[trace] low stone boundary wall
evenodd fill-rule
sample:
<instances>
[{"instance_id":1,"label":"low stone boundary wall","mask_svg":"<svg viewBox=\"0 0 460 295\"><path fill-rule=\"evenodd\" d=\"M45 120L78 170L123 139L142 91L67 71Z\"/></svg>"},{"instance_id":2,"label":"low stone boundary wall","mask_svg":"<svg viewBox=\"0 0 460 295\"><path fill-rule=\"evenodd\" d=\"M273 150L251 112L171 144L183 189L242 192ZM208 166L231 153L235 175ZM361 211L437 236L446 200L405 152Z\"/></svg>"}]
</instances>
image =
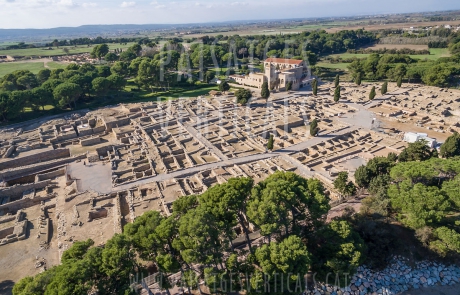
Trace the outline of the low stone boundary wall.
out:
<instances>
[{"instance_id":1,"label":"low stone boundary wall","mask_svg":"<svg viewBox=\"0 0 460 295\"><path fill-rule=\"evenodd\" d=\"M53 160L66 157L70 157L70 149L57 149L55 150L49 150L42 152L38 152L28 156L22 157L17 158L2 162L0 162L0 171L3 170L20 167L21 166L25 166L37 163L42 162Z\"/></svg>"},{"instance_id":2,"label":"low stone boundary wall","mask_svg":"<svg viewBox=\"0 0 460 295\"><path fill-rule=\"evenodd\" d=\"M80 140L80 145L83 146L88 146L100 143L101 141L100 137L91 137L93 138L89 138Z\"/></svg>"},{"instance_id":3,"label":"low stone boundary wall","mask_svg":"<svg viewBox=\"0 0 460 295\"><path fill-rule=\"evenodd\" d=\"M39 182L21 185L17 185L0 190L0 195L3 197L7 196L12 197L18 196L23 194L26 191L33 189L40 189L45 187L50 184L51 180L45 180Z\"/></svg>"},{"instance_id":4,"label":"low stone boundary wall","mask_svg":"<svg viewBox=\"0 0 460 295\"><path fill-rule=\"evenodd\" d=\"M356 274L350 279L350 285L344 288L340 288L336 286L318 284L312 289L303 294L310 295L340 294L355 295L370 295L375 294L396 295L408 290L439 285L443 286L456 284L460 282L460 267L455 265L448 266L443 264L428 261L416 262L414 267L409 266L407 260L398 256L382 271L373 271L364 266L359 267ZM330 280L335 280L335 277Z\"/></svg>"},{"instance_id":5,"label":"low stone boundary wall","mask_svg":"<svg viewBox=\"0 0 460 295\"><path fill-rule=\"evenodd\" d=\"M10 169L0 172L0 178L2 178L6 181L29 175L37 172L55 167L64 164L72 162L76 160L86 158L86 154L81 155L69 158L55 160L26 166L19 167L14 169Z\"/></svg>"},{"instance_id":6,"label":"low stone boundary wall","mask_svg":"<svg viewBox=\"0 0 460 295\"><path fill-rule=\"evenodd\" d=\"M121 220L122 216L121 211L120 201L120 197L117 195L115 198L115 202L113 210L113 215L114 229L114 233L122 233L122 229Z\"/></svg>"},{"instance_id":7,"label":"low stone boundary wall","mask_svg":"<svg viewBox=\"0 0 460 295\"><path fill-rule=\"evenodd\" d=\"M64 176L66 173L66 169L64 168L47 173L41 174L36 175L36 182L38 182L55 178L55 177Z\"/></svg>"},{"instance_id":8,"label":"low stone boundary wall","mask_svg":"<svg viewBox=\"0 0 460 295\"><path fill-rule=\"evenodd\" d=\"M55 194L50 194L40 197L35 197L34 199L30 199L26 198L27 199L22 199L4 204L5 205L0 205L0 210L12 211L16 211L20 209L25 209L32 206L36 205L42 202L56 197L57 194L53 193Z\"/></svg>"}]
</instances>

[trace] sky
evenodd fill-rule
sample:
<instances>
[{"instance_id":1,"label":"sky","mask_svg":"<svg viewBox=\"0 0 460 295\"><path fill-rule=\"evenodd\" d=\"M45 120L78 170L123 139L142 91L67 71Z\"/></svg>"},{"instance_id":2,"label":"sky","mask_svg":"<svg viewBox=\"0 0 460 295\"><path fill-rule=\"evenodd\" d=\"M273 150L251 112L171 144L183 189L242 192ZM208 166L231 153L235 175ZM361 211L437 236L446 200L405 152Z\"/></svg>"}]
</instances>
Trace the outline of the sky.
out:
<instances>
[{"instance_id":1,"label":"sky","mask_svg":"<svg viewBox=\"0 0 460 295\"><path fill-rule=\"evenodd\" d=\"M195 1L185 0L168 1L163 0L5 0L0 0L0 28L46 28L95 24L172 24L213 22L239 20L302 18L338 16L345 16L390 13L433 11L460 9L460 1L456 0L327 0L291 0L287 1L273 0L199 0Z\"/></svg>"}]
</instances>

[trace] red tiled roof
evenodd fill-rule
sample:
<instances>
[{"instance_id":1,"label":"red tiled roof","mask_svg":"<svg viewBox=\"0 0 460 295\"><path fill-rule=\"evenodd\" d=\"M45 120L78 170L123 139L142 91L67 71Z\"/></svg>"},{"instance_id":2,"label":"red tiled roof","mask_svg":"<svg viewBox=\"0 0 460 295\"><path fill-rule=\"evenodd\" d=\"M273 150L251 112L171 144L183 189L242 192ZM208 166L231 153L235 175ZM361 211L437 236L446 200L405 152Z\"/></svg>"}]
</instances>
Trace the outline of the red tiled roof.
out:
<instances>
[{"instance_id":1,"label":"red tiled roof","mask_svg":"<svg viewBox=\"0 0 460 295\"><path fill-rule=\"evenodd\" d=\"M268 58L264 61L266 62L281 63L296 65L298 65L304 61L302 60L291 59L279 58Z\"/></svg>"}]
</instances>

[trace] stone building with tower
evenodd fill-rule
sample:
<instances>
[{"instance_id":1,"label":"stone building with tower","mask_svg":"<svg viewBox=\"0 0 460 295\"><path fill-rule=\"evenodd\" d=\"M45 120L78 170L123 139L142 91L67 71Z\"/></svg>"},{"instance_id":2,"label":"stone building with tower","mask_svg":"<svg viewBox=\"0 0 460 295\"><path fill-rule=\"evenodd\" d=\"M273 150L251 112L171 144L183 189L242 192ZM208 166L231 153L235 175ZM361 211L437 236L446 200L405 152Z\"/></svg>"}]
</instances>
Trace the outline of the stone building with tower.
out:
<instances>
[{"instance_id":1,"label":"stone building with tower","mask_svg":"<svg viewBox=\"0 0 460 295\"><path fill-rule=\"evenodd\" d=\"M292 81L292 90L299 90L305 79L309 80L307 73L307 67L304 61L300 60L280 58L269 58L264 61L264 73L251 73L248 75L231 75L230 78L238 84L260 88L264 82L268 82L270 89L277 89L275 90L285 89L288 83Z\"/></svg>"}]
</instances>

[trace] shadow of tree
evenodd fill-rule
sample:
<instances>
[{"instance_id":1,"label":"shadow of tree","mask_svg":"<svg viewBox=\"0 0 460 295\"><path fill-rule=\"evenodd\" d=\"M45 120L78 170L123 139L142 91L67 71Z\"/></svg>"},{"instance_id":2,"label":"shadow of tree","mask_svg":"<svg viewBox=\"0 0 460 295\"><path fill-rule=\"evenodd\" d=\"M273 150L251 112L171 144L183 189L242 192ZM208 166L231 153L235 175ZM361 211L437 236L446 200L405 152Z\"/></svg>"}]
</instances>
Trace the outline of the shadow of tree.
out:
<instances>
[{"instance_id":1,"label":"shadow of tree","mask_svg":"<svg viewBox=\"0 0 460 295\"><path fill-rule=\"evenodd\" d=\"M0 294L7 295L12 295L12 289L15 283L13 281L9 280L5 280L0 282Z\"/></svg>"}]
</instances>

